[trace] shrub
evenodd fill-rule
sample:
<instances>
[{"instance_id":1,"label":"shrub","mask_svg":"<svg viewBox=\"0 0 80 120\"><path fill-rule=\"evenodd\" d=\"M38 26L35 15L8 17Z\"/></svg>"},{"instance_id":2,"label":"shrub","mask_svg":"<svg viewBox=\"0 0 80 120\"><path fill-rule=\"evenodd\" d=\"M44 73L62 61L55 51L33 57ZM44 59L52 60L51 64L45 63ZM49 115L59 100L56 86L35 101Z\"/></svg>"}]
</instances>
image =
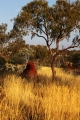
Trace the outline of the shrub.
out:
<instances>
[{"instance_id":1,"label":"shrub","mask_svg":"<svg viewBox=\"0 0 80 120\"><path fill-rule=\"evenodd\" d=\"M6 65L6 60L2 57L0 57L0 72L5 70L6 68L5 63Z\"/></svg>"}]
</instances>

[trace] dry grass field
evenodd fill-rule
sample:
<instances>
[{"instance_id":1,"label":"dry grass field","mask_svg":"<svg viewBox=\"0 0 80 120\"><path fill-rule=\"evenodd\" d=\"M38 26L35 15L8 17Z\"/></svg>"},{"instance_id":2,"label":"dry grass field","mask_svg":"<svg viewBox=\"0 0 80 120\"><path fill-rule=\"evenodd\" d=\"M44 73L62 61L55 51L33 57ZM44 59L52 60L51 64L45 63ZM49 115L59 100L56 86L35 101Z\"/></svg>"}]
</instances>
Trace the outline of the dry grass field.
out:
<instances>
[{"instance_id":1,"label":"dry grass field","mask_svg":"<svg viewBox=\"0 0 80 120\"><path fill-rule=\"evenodd\" d=\"M40 82L35 84L34 84L33 80L32 82L30 82L16 75L8 75L6 76L2 79L3 83L0 88L0 120L80 120L80 75L76 75L76 77L72 72L66 73L61 69L59 68L55 68L57 72L56 73L57 77L56 77L54 82L51 81L51 68L47 67L40 67L42 68L38 70L39 78Z\"/></svg>"}]
</instances>

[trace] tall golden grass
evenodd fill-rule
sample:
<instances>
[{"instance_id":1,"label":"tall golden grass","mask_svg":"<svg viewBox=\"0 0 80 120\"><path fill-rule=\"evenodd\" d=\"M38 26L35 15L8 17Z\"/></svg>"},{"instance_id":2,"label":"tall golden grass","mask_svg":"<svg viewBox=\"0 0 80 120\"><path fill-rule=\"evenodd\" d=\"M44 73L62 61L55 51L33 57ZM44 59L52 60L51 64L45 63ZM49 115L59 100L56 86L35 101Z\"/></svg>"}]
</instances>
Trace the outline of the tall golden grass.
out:
<instances>
[{"instance_id":1,"label":"tall golden grass","mask_svg":"<svg viewBox=\"0 0 80 120\"><path fill-rule=\"evenodd\" d=\"M41 81L38 83L34 84L34 82L29 82L26 80L21 78L21 77L14 75L7 75L3 80L3 87L0 87L1 94L0 95L0 110L1 108L0 116L1 120L80 120L80 76L75 76L71 73L65 73L62 69L58 68L56 68L57 73L56 71L57 77L55 78L55 82L51 82L51 68L47 67L42 67L38 72Z\"/></svg>"}]
</instances>

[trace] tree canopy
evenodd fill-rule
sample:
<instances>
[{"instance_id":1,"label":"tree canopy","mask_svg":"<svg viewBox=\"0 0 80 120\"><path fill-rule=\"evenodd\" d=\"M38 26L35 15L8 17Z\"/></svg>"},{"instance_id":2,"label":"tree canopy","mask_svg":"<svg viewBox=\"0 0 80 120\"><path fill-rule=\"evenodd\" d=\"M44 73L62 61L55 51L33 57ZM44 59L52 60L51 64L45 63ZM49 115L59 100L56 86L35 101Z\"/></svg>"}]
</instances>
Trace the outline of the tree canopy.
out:
<instances>
[{"instance_id":1,"label":"tree canopy","mask_svg":"<svg viewBox=\"0 0 80 120\"><path fill-rule=\"evenodd\" d=\"M30 37L32 38L36 36L44 38L48 47L52 44L53 41L56 41L56 47L58 51L58 42L62 41L65 38L69 38L70 36L70 34L76 27L80 29L80 25L78 24L80 20L80 3L76 2L71 4L64 1L57 1L56 5L54 5L51 7L47 4L49 3L44 0L33 0L33 1L29 3L23 7L18 15L14 20L14 26L15 30L19 30L24 35L31 33L32 36ZM76 45L71 46L72 47ZM77 42L78 44L78 41Z\"/></svg>"},{"instance_id":2,"label":"tree canopy","mask_svg":"<svg viewBox=\"0 0 80 120\"><path fill-rule=\"evenodd\" d=\"M14 28L16 31L20 31L22 35L29 35L27 34L31 33L31 38L35 37L36 36L43 38L46 42L46 44L52 56L52 72L54 75L54 66L55 62L57 59L59 54L66 51L66 50L71 48L78 47L80 46L80 40L79 36L76 36L74 40L69 39L70 37L71 32L75 30L74 29L78 28L80 33L80 2L69 3L65 1L57 1L55 5L49 6L47 1L45 0L33 0L33 1L29 3L23 7L22 8L20 12L14 20ZM62 49L62 51L59 50L59 43L65 38L72 41L72 44L66 48ZM55 41L56 43L56 50L54 54L51 49L51 44Z\"/></svg>"}]
</instances>

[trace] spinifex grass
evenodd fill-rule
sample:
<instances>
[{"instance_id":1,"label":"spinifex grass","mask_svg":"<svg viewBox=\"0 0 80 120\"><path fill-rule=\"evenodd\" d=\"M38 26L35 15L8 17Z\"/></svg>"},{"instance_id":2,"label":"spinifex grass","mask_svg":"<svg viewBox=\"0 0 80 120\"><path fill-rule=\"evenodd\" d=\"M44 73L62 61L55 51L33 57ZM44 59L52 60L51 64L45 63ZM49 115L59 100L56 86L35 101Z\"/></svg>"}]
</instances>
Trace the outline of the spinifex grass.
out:
<instances>
[{"instance_id":1,"label":"spinifex grass","mask_svg":"<svg viewBox=\"0 0 80 120\"><path fill-rule=\"evenodd\" d=\"M57 68L56 69L57 78L56 79L59 83L59 84L56 82L49 82L51 78L51 68L43 67L38 71L41 82L37 84L35 84L32 82L27 82L27 80L23 79L22 78L15 75L10 75L5 77L4 80L4 84L2 88L1 86L1 99L0 103L1 109L1 115L0 113L1 120L80 120L80 80L80 76L73 76L73 74L68 74L62 71L61 69ZM47 84L43 84L43 80L44 81L47 81L47 83ZM40 76L43 75L44 77Z\"/></svg>"}]
</instances>

